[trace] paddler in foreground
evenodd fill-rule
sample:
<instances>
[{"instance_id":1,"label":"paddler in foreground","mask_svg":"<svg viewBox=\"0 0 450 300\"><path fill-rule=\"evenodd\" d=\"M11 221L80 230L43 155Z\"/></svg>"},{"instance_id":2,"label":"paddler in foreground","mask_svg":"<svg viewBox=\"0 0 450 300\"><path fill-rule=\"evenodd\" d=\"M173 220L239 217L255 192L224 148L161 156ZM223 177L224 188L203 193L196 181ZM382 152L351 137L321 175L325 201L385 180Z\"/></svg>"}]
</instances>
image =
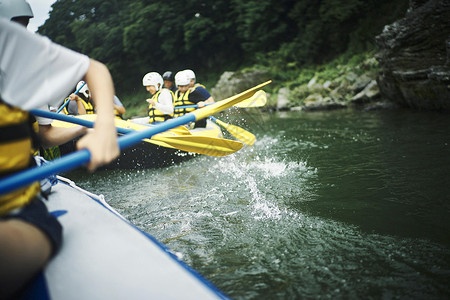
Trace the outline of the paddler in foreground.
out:
<instances>
[{"instance_id":1,"label":"paddler in foreground","mask_svg":"<svg viewBox=\"0 0 450 300\"><path fill-rule=\"evenodd\" d=\"M35 117L37 121L33 123L34 130L38 132L39 140L39 145L35 145L37 150L38 146L40 154L49 158L60 157L60 151L58 146L85 134L87 130L87 128L80 126L69 128L61 128L53 126L52 125L53 120L51 119L40 117ZM30 4L24 0L0 0L0 16L27 27L30 19L34 17ZM42 108L50 110L50 106Z\"/></svg>"},{"instance_id":2,"label":"paddler in foreground","mask_svg":"<svg viewBox=\"0 0 450 300\"><path fill-rule=\"evenodd\" d=\"M30 33L24 27L14 23L0 16L0 44L2 48L0 54L0 112L1 145L0 150L0 176L8 176L34 165L31 155L32 141L28 110L48 106L58 107L61 101L82 77L89 84L97 107L97 120L93 131L86 134L77 144L78 148L87 148L91 154L91 160L87 167L91 171L102 165L110 162L119 155L112 103L114 92L112 78L106 66L88 57L53 43L47 38ZM5 195L0 194L0 298L10 298L15 296L17 292L43 268L50 258L56 254L62 243L61 226L55 217L49 214L40 194L40 184L36 183ZM53 87L50 98L41 97L48 94L48 86Z\"/></svg>"}]
</instances>

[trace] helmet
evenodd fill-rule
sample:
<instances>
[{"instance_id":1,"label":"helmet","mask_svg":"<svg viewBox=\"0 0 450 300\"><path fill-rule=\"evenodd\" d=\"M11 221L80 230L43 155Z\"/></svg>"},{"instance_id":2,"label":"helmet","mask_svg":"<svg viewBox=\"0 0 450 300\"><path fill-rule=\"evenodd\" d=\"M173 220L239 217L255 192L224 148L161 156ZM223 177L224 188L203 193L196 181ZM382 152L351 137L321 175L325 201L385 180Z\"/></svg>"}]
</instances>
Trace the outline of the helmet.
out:
<instances>
[{"instance_id":1,"label":"helmet","mask_svg":"<svg viewBox=\"0 0 450 300\"><path fill-rule=\"evenodd\" d=\"M166 71L163 75L163 77L162 75L163 80L168 80L173 82L174 80L174 76L172 72L170 71Z\"/></svg>"},{"instance_id":2,"label":"helmet","mask_svg":"<svg viewBox=\"0 0 450 300\"><path fill-rule=\"evenodd\" d=\"M0 17L4 17L10 20L17 17L30 17L30 18L34 17L32 10L29 4L29 3L24 0L0 0Z\"/></svg>"},{"instance_id":3,"label":"helmet","mask_svg":"<svg viewBox=\"0 0 450 300\"><path fill-rule=\"evenodd\" d=\"M195 71L189 70L191 69L187 69L183 71L186 72L187 75L189 79L194 79L194 81L196 80L196 76L194 72Z\"/></svg>"},{"instance_id":4,"label":"helmet","mask_svg":"<svg viewBox=\"0 0 450 300\"><path fill-rule=\"evenodd\" d=\"M151 73L147 73L143 78L143 86L155 86L155 87L157 91L163 86L163 79L159 73L155 72L149 72Z\"/></svg>"},{"instance_id":5,"label":"helmet","mask_svg":"<svg viewBox=\"0 0 450 300\"><path fill-rule=\"evenodd\" d=\"M178 86L184 86L190 84L190 79L188 74L184 71L179 71L175 76L175 84Z\"/></svg>"},{"instance_id":6,"label":"helmet","mask_svg":"<svg viewBox=\"0 0 450 300\"><path fill-rule=\"evenodd\" d=\"M81 81L77 84L76 89L77 90L79 90L78 93L83 95L87 98L85 99L89 99L90 95L90 93L89 89L87 85L84 81ZM83 85L84 83L84 87Z\"/></svg>"}]
</instances>

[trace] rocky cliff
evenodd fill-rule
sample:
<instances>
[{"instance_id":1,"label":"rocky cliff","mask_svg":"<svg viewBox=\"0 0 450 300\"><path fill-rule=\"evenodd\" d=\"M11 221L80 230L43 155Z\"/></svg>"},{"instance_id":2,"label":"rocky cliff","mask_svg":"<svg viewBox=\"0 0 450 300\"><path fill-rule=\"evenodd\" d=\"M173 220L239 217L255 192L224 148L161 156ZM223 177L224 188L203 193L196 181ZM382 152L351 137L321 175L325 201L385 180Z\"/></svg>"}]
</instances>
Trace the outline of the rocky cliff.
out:
<instances>
[{"instance_id":1,"label":"rocky cliff","mask_svg":"<svg viewBox=\"0 0 450 300\"><path fill-rule=\"evenodd\" d=\"M403 19L385 27L383 31L376 39L379 50L377 58L380 64L380 71L377 81L380 91L383 96L400 105L418 109L450 111L450 0L411 0L409 9Z\"/></svg>"}]
</instances>

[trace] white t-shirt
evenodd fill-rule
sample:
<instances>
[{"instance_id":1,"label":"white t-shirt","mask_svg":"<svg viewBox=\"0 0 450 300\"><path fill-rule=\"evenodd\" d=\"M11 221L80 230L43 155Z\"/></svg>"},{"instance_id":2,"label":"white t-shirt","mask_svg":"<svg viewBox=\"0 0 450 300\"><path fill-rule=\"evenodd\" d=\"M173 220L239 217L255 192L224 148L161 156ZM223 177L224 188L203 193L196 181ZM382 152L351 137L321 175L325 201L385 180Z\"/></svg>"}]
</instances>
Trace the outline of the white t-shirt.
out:
<instances>
[{"instance_id":1,"label":"white t-shirt","mask_svg":"<svg viewBox=\"0 0 450 300\"><path fill-rule=\"evenodd\" d=\"M48 105L58 107L64 100L76 84L86 73L89 67L89 57L53 43L47 38L30 32L24 27L0 17L0 99L9 104L27 110L38 108L48 110Z\"/></svg>"},{"instance_id":2,"label":"white t-shirt","mask_svg":"<svg viewBox=\"0 0 450 300\"><path fill-rule=\"evenodd\" d=\"M158 101L155 106L155 108L165 114L172 114L174 111L173 98L171 93L169 89L163 88L160 93L158 97Z\"/></svg>"},{"instance_id":3,"label":"white t-shirt","mask_svg":"<svg viewBox=\"0 0 450 300\"><path fill-rule=\"evenodd\" d=\"M119 106L123 107L123 105L119 98L115 95L114 96L114 100L113 98L114 104L117 104L115 105Z\"/></svg>"}]
</instances>

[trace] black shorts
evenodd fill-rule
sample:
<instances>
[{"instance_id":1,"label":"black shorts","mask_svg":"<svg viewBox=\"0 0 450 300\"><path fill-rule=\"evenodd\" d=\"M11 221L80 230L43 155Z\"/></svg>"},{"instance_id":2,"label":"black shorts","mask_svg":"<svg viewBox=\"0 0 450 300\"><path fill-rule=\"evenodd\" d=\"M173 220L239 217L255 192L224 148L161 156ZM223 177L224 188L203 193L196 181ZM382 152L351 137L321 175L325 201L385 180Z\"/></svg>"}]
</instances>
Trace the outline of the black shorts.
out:
<instances>
[{"instance_id":1,"label":"black shorts","mask_svg":"<svg viewBox=\"0 0 450 300\"><path fill-rule=\"evenodd\" d=\"M207 119L205 118L200 120L199 120L195 122L194 128L206 128L207 124Z\"/></svg>"},{"instance_id":2,"label":"black shorts","mask_svg":"<svg viewBox=\"0 0 450 300\"><path fill-rule=\"evenodd\" d=\"M5 216L0 217L0 219L8 220L9 219L20 219L29 223L33 225L45 233L49 238L51 242L52 246L52 257L56 254L60 248L62 243L62 227L58 220L54 216L49 213L47 208L40 198L41 197L35 197L30 203L22 207L20 211L11 213Z\"/></svg>"}]
</instances>

